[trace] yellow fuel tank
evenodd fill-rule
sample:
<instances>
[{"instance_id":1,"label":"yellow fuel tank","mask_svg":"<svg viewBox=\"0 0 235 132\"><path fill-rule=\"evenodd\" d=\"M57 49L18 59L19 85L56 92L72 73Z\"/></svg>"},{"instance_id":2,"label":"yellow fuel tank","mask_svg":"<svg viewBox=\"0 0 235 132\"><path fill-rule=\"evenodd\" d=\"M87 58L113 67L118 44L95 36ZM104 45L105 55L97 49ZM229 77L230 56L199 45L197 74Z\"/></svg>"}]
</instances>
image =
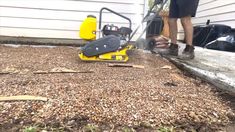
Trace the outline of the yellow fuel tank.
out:
<instances>
[{"instance_id":1,"label":"yellow fuel tank","mask_svg":"<svg viewBox=\"0 0 235 132\"><path fill-rule=\"evenodd\" d=\"M83 22L80 27L80 31L79 34L80 38L81 38L85 40L95 40L96 38L96 28L97 24L96 21L96 17L91 15L88 15L87 17Z\"/></svg>"}]
</instances>

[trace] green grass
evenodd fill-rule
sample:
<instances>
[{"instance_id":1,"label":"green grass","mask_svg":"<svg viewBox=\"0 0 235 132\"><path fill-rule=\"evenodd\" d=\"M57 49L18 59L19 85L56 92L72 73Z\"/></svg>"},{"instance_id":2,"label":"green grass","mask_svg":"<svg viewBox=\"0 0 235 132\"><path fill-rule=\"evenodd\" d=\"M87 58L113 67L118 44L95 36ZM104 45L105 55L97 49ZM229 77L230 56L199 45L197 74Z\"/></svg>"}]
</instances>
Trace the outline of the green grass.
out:
<instances>
[{"instance_id":1,"label":"green grass","mask_svg":"<svg viewBox=\"0 0 235 132\"><path fill-rule=\"evenodd\" d=\"M126 127L125 127L121 130L124 132L134 132L133 129Z\"/></svg>"},{"instance_id":2,"label":"green grass","mask_svg":"<svg viewBox=\"0 0 235 132\"><path fill-rule=\"evenodd\" d=\"M83 131L86 132L95 132L99 131L98 127L95 127L97 126L90 124L86 124L88 125L84 126Z\"/></svg>"},{"instance_id":3,"label":"green grass","mask_svg":"<svg viewBox=\"0 0 235 132\"><path fill-rule=\"evenodd\" d=\"M25 127L23 130L23 132L37 132L38 129L37 126L28 126L30 127Z\"/></svg>"},{"instance_id":4,"label":"green grass","mask_svg":"<svg viewBox=\"0 0 235 132\"><path fill-rule=\"evenodd\" d=\"M172 127L160 127L157 132L173 132L174 128Z\"/></svg>"}]
</instances>

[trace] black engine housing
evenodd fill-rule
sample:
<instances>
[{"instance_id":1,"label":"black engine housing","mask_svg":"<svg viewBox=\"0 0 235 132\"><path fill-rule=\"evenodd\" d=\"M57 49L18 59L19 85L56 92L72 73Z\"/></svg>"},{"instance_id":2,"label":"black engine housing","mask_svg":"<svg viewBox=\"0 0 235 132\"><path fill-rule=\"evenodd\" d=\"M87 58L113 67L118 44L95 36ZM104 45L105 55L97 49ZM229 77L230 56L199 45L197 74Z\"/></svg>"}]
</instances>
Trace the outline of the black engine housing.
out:
<instances>
[{"instance_id":1,"label":"black engine housing","mask_svg":"<svg viewBox=\"0 0 235 132\"><path fill-rule=\"evenodd\" d=\"M95 56L106 53L115 51L119 49L120 47L120 38L114 35L107 35L109 36L104 36L104 37L91 42L86 44L82 49L82 51L84 55L89 57L94 56Z\"/></svg>"}]
</instances>

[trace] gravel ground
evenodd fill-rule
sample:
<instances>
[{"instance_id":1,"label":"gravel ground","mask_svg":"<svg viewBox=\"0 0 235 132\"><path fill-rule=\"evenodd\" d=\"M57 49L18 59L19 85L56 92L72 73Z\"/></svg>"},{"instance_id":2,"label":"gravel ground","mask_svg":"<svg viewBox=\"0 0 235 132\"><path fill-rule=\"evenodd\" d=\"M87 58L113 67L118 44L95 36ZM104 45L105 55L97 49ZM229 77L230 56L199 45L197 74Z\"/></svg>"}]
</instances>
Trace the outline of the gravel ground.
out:
<instances>
[{"instance_id":1,"label":"gravel ground","mask_svg":"<svg viewBox=\"0 0 235 132\"><path fill-rule=\"evenodd\" d=\"M32 101L10 102L0 102L0 131L18 131L23 130L25 126L36 126L42 130L48 130L81 131L86 129L100 131L110 131L115 130L124 131L129 130L134 131L153 131L162 128L171 128L177 131L219 131L229 129L234 130L231 125L235 120L235 97L229 97L212 86L203 81L193 77L181 71L166 60L158 56L137 50L131 51L128 64L144 65L145 69L131 68L108 67L108 63L98 62L89 63L80 61L78 57L78 53L79 49L70 47L57 47L51 48L41 47L35 48L27 46L16 47L0 46L0 71L16 72L13 74L0 74L0 96L23 95L30 95L41 96L49 98L48 102ZM86 71L94 71L94 73L32 74L34 71L43 70L50 70L55 68L65 68L73 70ZM163 69L162 67L167 65L172 67L172 69Z\"/></svg>"}]
</instances>

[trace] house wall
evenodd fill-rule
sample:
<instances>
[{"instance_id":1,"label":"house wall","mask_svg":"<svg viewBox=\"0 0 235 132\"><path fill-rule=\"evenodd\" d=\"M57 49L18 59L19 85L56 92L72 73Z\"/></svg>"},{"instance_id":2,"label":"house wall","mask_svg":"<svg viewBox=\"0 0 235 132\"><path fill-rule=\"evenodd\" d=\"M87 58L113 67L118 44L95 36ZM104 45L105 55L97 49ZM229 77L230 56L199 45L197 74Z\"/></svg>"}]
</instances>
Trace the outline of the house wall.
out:
<instances>
[{"instance_id":1,"label":"house wall","mask_svg":"<svg viewBox=\"0 0 235 132\"><path fill-rule=\"evenodd\" d=\"M206 21L210 18L211 24L225 24L230 26L233 28L235 28L235 0L200 0L196 16L197 17L193 18L193 25L205 25ZM184 35L181 24L179 22L179 34L178 38L181 39L185 38L184 37Z\"/></svg>"},{"instance_id":2,"label":"house wall","mask_svg":"<svg viewBox=\"0 0 235 132\"><path fill-rule=\"evenodd\" d=\"M133 25L133 30L141 20L143 15L146 11L146 6L147 0L36 0L0 0L0 35L11 36L33 37L56 38L62 38L79 39L78 33L80 25L87 15L94 15L99 19L99 12L102 7L106 7L120 13L125 16L129 17L132 21ZM103 16L103 20L104 24L111 23L120 26L128 26L128 21L106 12Z\"/></svg>"}]
</instances>

